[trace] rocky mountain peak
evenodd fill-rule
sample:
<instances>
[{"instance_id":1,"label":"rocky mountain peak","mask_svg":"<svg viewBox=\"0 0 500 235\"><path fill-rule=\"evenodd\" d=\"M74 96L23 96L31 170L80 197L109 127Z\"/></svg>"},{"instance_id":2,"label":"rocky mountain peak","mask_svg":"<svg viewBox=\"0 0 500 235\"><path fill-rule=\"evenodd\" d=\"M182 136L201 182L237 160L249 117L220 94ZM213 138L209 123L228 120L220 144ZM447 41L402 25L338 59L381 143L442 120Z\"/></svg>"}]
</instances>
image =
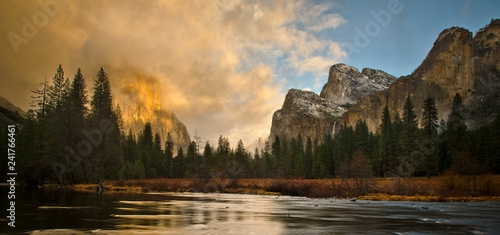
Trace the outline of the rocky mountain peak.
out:
<instances>
[{"instance_id":1,"label":"rocky mountain peak","mask_svg":"<svg viewBox=\"0 0 500 235\"><path fill-rule=\"evenodd\" d=\"M305 137L310 137L319 141L322 141L326 133L331 133L334 121L344 113L345 113L347 109L329 100L323 99L314 92L295 89L290 89L285 98L282 108L278 110L274 113L269 141L273 142L276 136L287 136L287 138L295 137L300 133Z\"/></svg>"},{"instance_id":2,"label":"rocky mountain peak","mask_svg":"<svg viewBox=\"0 0 500 235\"><path fill-rule=\"evenodd\" d=\"M127 80L122 82L122 86L120 92L116 95L120 104L124 125L125 132L132 131L133 134L138 135L143 129L145 124L149 121L152 127L153 133L159 133L163 144L166 140L169 133L176 149L180 147L186 148L191 141L189 133L185 125L178 119L174 113L167 109L161 107L161 93L158 81L150 78L137 77L135 80Z\"/></svg>"},{"instance_id":3,"label":"rocky mountain peak","mask_svg":"<svg viewBox=\"0 0 500 235\"><path fill-rule=\"evenodd\" d=\"M474 44L471 32L466 29L457 27L453 27L442 31L434 43L434 45L420 66L416 69L412 75L414 77L418 77L425 81L433 82L447 89L449 92L456 91L465 92L474 87L473 77L474 69L472 64L474 57Z\"/></svg>"},{"instance_id":4,"label":"rocky mountain peak","mask_svg":"<svg viewBox=\"0 0 500 235\"><path fill-rule=\"evenodd\" d=\"M356 103L366 96L387 89L389 85L397 79L393 76L388 74L383 71L365 68L361 74L357 68L343 64L336 64L330 67L328 82L324 86L320 94L320 97L334 102L341 105L349 103L352 104Z\"/></svg>"},{"instance_id":5,"label":"rocky mountain peak","mask_svg":"<svg viewBox=\"0 0 500 235\"><path fill-rule=\"evenodd\" d=\"M380 124L382 110L387 105L392 114L401 113L405 98L410 95L418 115L425 99L430 95L435 98L439 119L446 119L451 107L453 98L458 91L463 98L465 107L463 115L469 128L476 128L493 119L500 108L500 20L492 20L487 26L479 30L474 36L469 30L458 27L453 27L442 31L437 38L427 56L422 63L411 75L400 78L386 90L371 96L366 97L353 106L348 111L338 122L343 124L354 125L359 118L366 121L371 131L375 131Z\"/></svg>"}]
</instances>

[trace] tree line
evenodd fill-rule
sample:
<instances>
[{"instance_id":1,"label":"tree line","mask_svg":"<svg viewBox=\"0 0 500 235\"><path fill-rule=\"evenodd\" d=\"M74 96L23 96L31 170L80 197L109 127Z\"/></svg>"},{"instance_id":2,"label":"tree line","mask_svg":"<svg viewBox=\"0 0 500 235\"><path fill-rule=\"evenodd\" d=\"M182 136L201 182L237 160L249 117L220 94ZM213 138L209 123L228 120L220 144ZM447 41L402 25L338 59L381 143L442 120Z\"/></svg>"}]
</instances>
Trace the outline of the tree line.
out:
<instances>
[{"instance_id":1,"label":"tree line","mask_svg":"<svg viewBox=\"0 0 500 235\"><path fill-rule=\"evenodd\" d=\"M500 115L491 123L475 130L468 130L463 117L463 106L460 94L456 94L447 122L439 119L434 98L429 96L425 101L421 111L420 123L411 99L407 97L401 116L398 112L391 114L387 106L382 113L381 124L375 133L369 131L366 121L358 120L355 127L343 125L335 136L327 135L323 143L318 143L309 137L305 138L299 133L296 137L278 136L270 144L266 143L265 148L248 151L240 139L235 149L231 148L228 138L220 136L217 143L193 141L185 148L174 149L174 143L169 133L166 140L161 139L159 133L154 133L150 123L146 123L142 131L137 136L130 130L125 133L119 105L114 106L108 76L101 67L94 79L92 97L87 92L87 85L79 68L72 81L64 77L64 70L59 66L51 82L44 81L38 90L33 91L33 109L28 111L28 117L22 121L22 128L19 132L17 150L19 175L29 184L41 184L45 182L61 182L65 183L100 182L106 179L183 178L232 178L275 178L388 177L431 176L450 171L466 175L474 175L486 173L500 173Z\"/></svg>"}]
</instances>

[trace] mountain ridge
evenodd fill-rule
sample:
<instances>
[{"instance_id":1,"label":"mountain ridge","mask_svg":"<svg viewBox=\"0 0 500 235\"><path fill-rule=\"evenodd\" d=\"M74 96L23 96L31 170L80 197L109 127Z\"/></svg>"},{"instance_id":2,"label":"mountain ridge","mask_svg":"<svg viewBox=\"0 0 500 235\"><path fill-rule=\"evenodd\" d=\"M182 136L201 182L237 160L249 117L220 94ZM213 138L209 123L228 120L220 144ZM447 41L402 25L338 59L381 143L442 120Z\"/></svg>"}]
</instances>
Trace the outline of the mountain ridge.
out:
<instances>
[{"instance_id":1,"label":"mountain ridge","mask_svg":"<svg viewBox=\"0 0 500 235\"><path fill-rule=\"evenodd\" d=\"M269 142L273 142L275 136L284 135L288 138L295 137L301 132L304 137L308 137L321 141L321 135L334 134L338 131L341 125L354 126L359 119L363 119L367 124L370 131L376 132L380 124L383 107L387 105L392 116L402 113L403 106L407 96L412 99L418 118L425 99L429 96L435 97L438 117L445 120L450 112L453 98L458 91L463 98L463 102L466 108L464 114L466 124L473 129L493 120L500 110L500 27L500 20L496 19L481 29L474 36L469 30L459 27L453 27L442 31L438 36L427 56L422 62L411 74L397 78L380 70L365 68L361 73L354 67L343 64L336 64L330 67L328 82L324 86L320 94L313 103L320 103L324 100L332 102L326 108L340 107L345 108L345 112L336 112L328 118L316 117L311 120L311 115L307 115L307 108L294 105L294 99L299 100L312 95L304 92L298 93L296 89L290 89L286 96L282 108L274 112ZM301 122L297 117L308 117ZM291 91L296 94L290 96Z\"/></svg>"},{"instance_id":2,"label":"mountain ridge","mask_svg":"<svg viewBox=\"0 0 500 235\"><path fill-rule=\"evenodd\" d=\"M458 27L453 27L442 31L425 59L415 70L412 74L401 77L386 90L367 97L351 107L347 113L341 117L335 125L335 130L339 130L341 123L353 127L358 119L362 119L366 121L370 130L375 132L380 124L382 110L387 104L392 116L396 113L402 113L402 109L406 96L410 96L416 109L418 115L425 99L430 95L435 98L439 119L446 120L451 108L453 98L457 92L461 94L466 108L464 115L466 123L472 130L492 120L498 111L500 87L500 63L498 59L500 54L500 20L492 20L490 24L483 28L474 35L466 29Z\"/></svg>"}]
</instances>

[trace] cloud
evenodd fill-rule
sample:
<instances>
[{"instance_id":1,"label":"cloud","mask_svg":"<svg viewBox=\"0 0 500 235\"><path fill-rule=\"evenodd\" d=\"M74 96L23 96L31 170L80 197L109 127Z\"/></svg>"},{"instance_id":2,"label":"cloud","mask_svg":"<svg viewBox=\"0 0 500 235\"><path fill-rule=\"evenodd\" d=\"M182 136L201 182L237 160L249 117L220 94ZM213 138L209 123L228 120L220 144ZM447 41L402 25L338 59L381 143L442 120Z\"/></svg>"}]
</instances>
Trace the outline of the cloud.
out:
<instances>
[{"instance_id":1,"label":"cloud","mask_svg":"<svg viewBox=\"0 0 500 235\"><path fill-rule=\"evenodd\" d=\"M1 94L24 108L28 108L30 89L36 89L37 84L52 77L58 65L62 64L67 76L72 78L77 68L81 67L90 89L98 68L102 66L109 75L115 94L121 92L121 83L136 76L147 76L157 80L161 87L162 107L173 111L186 125L192 134L196 128L199 135L208 139L215 139L220 135L229 136L233 145L240 137L247 144L268 134L273 112L280 107L284 95L279 92L286 78L282 75L275 76L279 59L283 59L284 66L301 74L309 72L325 72L328 66L345 58L345 53L334 41L316 38L314 32L337 27L345 21L339 14L324 14L328 6L322 5L316 7L305 1L188 1L179 0L159 1L70 1L63 3L53 0L41 1L51 3L53 16L48 15L46 24L38 28L37 34L18 46L16 53L7 37L1 37L0 44L5 49L0 52ZM23 17L33 22L34 17L48 11L35 1L29 2L0 2L0 34L6 35L10 32L23 36ZM302 22L306 23L305 29L297 26ZM315 16L315 9L319 10L319 17Z\"/></svg>"},{"instance_id":2,"label":"cloud","mask_svg":"<svg viewBox=\"0 0 500 235\"><path fill-rule=\"evenodd\" d=\"M321 21L316 24L311 25L311 30L314 31L318 32L327 29L334 29L338 27L340 25L346 23L346 20L338 14L334 13L336 14L328 14L322 17L321 16Z\"/></svg>"}]
</instances>

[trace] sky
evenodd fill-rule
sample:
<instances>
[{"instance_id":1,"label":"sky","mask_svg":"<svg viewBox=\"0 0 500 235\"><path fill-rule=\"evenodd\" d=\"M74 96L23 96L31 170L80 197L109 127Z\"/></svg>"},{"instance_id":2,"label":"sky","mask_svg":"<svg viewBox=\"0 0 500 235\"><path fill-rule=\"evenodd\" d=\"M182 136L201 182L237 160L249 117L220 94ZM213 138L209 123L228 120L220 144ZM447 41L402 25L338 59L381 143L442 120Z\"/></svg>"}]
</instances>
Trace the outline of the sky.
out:
<instances>
[{"instance_id":1,"label":"sky","mask_svg":"<svg viewBox=\"0 0 500 235\"><path fill-rule=\"evenodd\" d=\"M233 146L240 138L247 146L259 138L269 135L273 112L280 108L289 88L307 89L319 93L327 81L329 67L339 62L361 69L366 67L383 70L397 77L409 74L423 61L440 32L449 27L460 26L474 33L495 18L500 18L500 1L433 0L312 1L260 0L250 1L224 0L216 1L156 0L146 1L114 0L100 1L42 0L38 1L0 1L0 95L25 110L29 109L31 92L46 78L50 81L60 63L70 80L80 67L90 89L100 66L108 73L115 97L119 97L123 84L133 79L144 78L155 79L161 91L161 108L173 111L186 126L192 136L196 130L198 135L208 140L215 140L221 135L228 137Z\"/></svg>"}]
</instances>

